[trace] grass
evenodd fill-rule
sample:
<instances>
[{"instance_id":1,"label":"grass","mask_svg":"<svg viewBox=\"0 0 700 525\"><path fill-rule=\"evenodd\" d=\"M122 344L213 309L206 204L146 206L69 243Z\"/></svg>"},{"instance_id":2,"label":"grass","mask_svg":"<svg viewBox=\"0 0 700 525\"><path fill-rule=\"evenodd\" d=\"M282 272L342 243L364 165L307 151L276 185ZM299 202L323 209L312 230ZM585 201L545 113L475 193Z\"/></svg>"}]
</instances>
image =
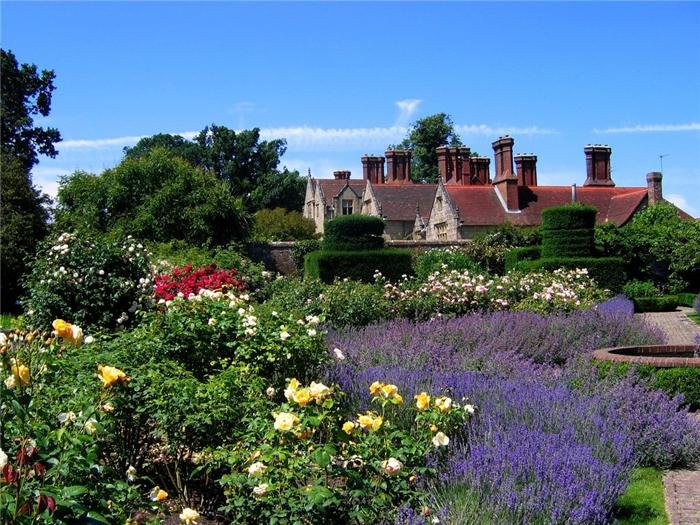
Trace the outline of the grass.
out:
<instances>
[{"instance_id":1,"label":"grass","mask_svg":"<svg viewBox=\"0 0 700 525\"><path fill-rule=\"evenodd\" d=\"M662 471L654 468L636 468L632 474L631 483L624 494L618 499L615 510L616 525L668 525L668 520L665 510L662 477Z\"/></svg>"},{"instance_id":2,"label":"grass","mask_svg":"<svg viewBox=\"0 0 700 525\"><path fill-rule=\"evenodd\" d=\"M697 324L699 324L700 326L700 314L693 312L691 313L687 313L686 315Z\"/></svg>"}]
</instances>

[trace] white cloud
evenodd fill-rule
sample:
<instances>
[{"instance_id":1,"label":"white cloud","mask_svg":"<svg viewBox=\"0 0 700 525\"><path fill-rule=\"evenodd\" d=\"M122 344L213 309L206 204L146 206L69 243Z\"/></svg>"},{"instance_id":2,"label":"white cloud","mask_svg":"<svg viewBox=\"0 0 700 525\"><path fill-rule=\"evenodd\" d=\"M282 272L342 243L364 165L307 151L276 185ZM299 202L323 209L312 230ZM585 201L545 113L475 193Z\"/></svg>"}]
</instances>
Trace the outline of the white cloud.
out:
<instances>
[{"instance_id":1,"label":"white cloud","mask_svg":"<svg viewBox=\"0 0 700 525\"><path fill-rule=\"evenodd\" d=\"M657 132L655 133L669 132L700 131L700 123L692 122L685 124L662 124L638 125L625 127L598 129L594 129L593 132L598 134L617 133L640 133Z\"/></svg>"},{"instance_id":2,"label":"white cloud","mask_svg":"<svg viewBox=\"0 0 700 525\"><path fill-rule=\"evenodd\" d=\"M683 195L677 194L668 194L664 195L664 199L672 203L681 209L689 214L694 217L700 217L700 212L695 207L691 205Z\"/></svg>"},{"instance_id":3,"label":"white cloud","mask_svg":"<svg viewBox=\"0 0 700 525\"><path fill-rule=\"evenodd\" d=\"M476 135L494 137L504 135L548 135L557 134L556 130L534 126L525 127L507 126L492 127L484 124L478 125L455 125L455 129L459 134L466 135Z\"/></svg>"},{"instance_id":4,"label":"white cloud","mask_svg":"<svg viewBox=\"0 0 700 525\"><path fill-rule=\"evenodd\" d=\"M419 99L405 99L394 102L398 108L400 112L395 123L395 126L406 126L413 115L422 101Z\"/></svg>"}]
</instances>

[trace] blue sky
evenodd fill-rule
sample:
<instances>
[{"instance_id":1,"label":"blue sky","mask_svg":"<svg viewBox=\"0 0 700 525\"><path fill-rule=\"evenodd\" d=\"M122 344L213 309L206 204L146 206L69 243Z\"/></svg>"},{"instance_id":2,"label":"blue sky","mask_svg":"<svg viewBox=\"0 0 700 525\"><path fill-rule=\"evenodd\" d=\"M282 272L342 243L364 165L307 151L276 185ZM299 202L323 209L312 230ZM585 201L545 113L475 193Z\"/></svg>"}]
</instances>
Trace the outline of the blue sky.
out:
<instances>
[{"instance_id":1,"label":"blue sky","mask_svg":"<svg viewBox=\"0 0 700 525\"><path fill-rule=\"evenodd\" d=\"M161 132L190 134L213 122L236 129L260 127L265 138L286 138L289 146L281 164L324 179L335 169L350 169L355 177L361 177L360 155L382 153L388 144L399 142L416 119L439 112L451 114L464 143L481 154L492 156L491 142L506 132L515 138L515 152L537 153L539 184L582 184L585 179L584 144L601 143L612 146L612 177L618 186L645 186L645 173L659 169L659 155L663 155L664 196L700 217L700 4L691 2L587 3L561 2L332 3L174 2L1 2L1 44L21 61L56 71L56 88L50 117L36 122L57 127L64 138L57 159L42 158L33 174L35 182L54 195L59 177L80 169L98 173L119 163L123 146L133 145L138 138Z\"/></svg>"}]
</instances>

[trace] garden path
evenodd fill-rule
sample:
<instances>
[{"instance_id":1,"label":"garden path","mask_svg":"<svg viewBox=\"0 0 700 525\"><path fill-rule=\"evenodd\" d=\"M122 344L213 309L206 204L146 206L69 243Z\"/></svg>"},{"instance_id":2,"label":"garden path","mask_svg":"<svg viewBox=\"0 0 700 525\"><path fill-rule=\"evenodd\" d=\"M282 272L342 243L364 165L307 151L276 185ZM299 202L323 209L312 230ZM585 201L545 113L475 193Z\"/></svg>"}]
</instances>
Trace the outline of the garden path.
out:
<instances>
[{"instance_id":1,"label":"garden path","mask_svg":"<svg viewBox=\"0 0 700 525\"><path fill-rule=\"evenodd\" d=\"M670 523L674 525L700 525L700 469L693 470L675 470L666 472L663 479L666 508ZM639 314L646 320L659 326L666 334L669 344L695 344L695 338L700 332L700 327L685 315L692 308L679 307L679 311ZM689 415L700 422L700 411Z\"/></svg>"}]
</instances>

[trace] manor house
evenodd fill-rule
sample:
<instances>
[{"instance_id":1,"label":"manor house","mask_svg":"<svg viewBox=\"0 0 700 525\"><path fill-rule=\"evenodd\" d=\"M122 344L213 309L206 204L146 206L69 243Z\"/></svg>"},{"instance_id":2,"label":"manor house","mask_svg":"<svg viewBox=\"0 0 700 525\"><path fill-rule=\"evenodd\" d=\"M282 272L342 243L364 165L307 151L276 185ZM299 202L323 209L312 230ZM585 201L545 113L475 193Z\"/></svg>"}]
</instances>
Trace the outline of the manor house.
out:
<instances>
[{"instance_id":1,"label":"manor house","mask_svg":"<svg viewBox=\"0 0 700 525\"><path fill-rule=\"evenodd\" d=\"M490 172L491 158L471 155L469 147L437 147L438 166L440 177L437 184L414 183L411 179L411 151L387 150L384 157L366 155L361 158L363 173L362 180L352 179L350 171L334 171L334 179L308 179L303 215L315 221L317 232L322 233L326 221L336 216L357 213L383 217L386 222L385 234L392 239L456 240L472 238L475 234L507 222L520 226L540 225L542 209L572 202L579 202L597 207L596 223L626 224L639 210L662 200L661 172L648 173L645 187L617 187L612 179L610 166L611 148L606 145L587 145L584 149L586 164L586 178L582 186L540 186L537 182L537 155L513 154L514 138L504 136L493 142L495 175L492 180Z\"/></svg>"}]
</instances>

